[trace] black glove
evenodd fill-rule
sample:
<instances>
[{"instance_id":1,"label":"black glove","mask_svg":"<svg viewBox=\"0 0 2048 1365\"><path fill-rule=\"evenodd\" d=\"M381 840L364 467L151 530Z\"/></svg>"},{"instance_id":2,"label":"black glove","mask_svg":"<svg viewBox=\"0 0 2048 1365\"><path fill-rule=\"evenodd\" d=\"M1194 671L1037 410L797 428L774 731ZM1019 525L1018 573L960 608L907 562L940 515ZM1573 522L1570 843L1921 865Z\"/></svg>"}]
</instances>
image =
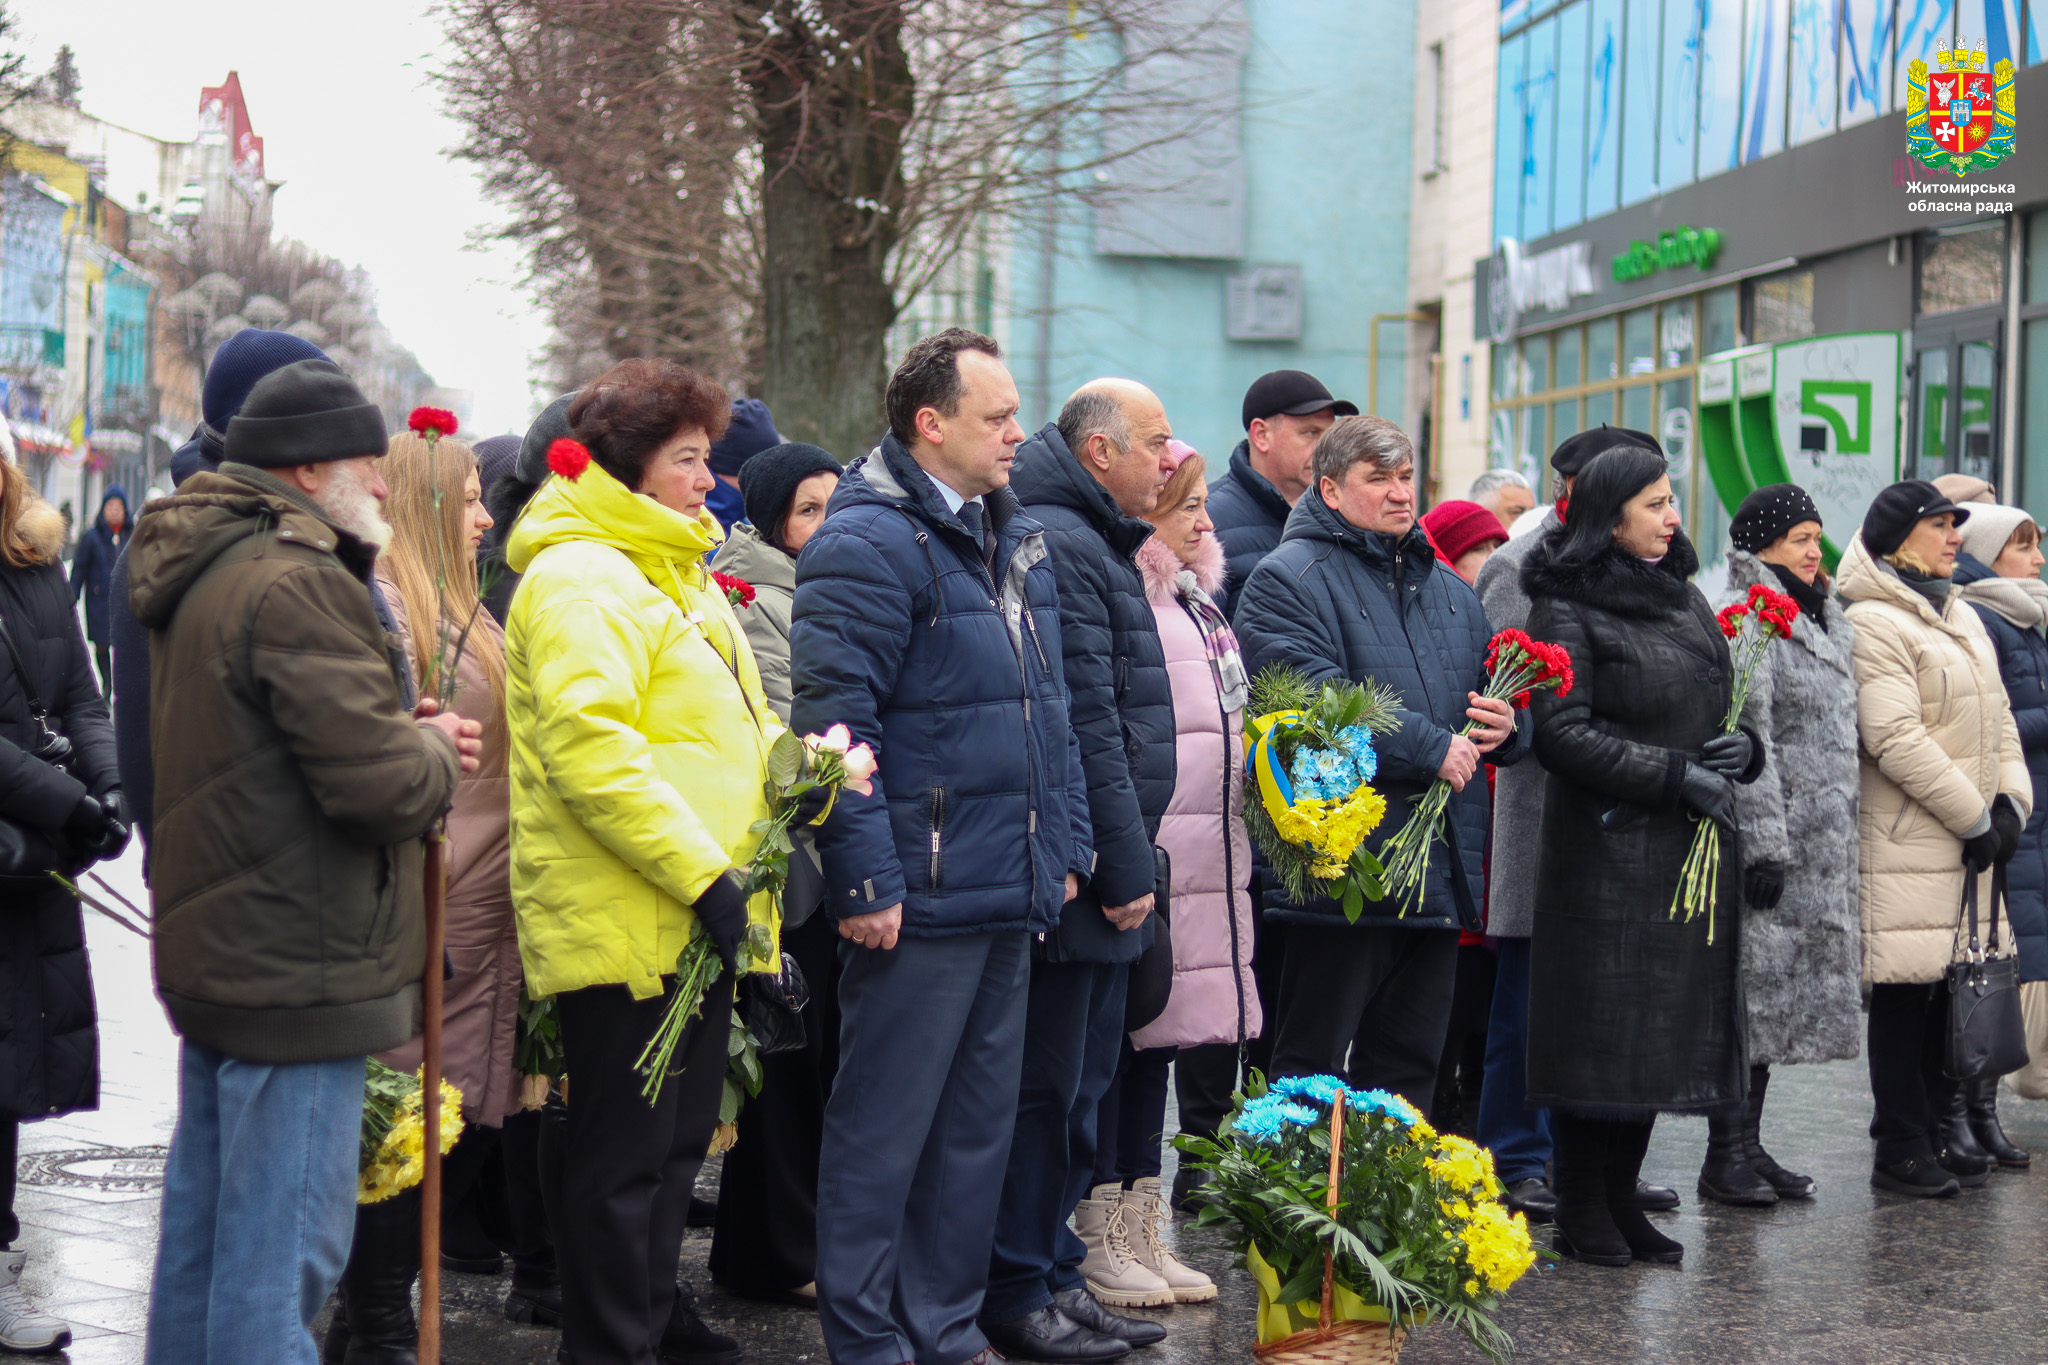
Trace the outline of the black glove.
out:
<instances>
[{"instance_id":1,"label":"black glove","mask_svg":"<svg viewBox=\"0 0 2048 1365\"><path fill-rule=\"evenodd\" d=\"M1712 771L1731 778L1739 776L1748 768L1753 752L1752 742L1746 732L1737 731L1710 739L1702 748L1701 764Z\"/></svg>"},{"instance_id":2,"label":"black glove","mask_svg":"<svg viewBox=\"0 0 2048 1365\"><path fill-rule=\"evenodd\" d=\"M97 851L107 836L108 812L98 799L88 794L80 798L67 819L62 831L66 844L81 859L88 862L96 860L99 855Z\"/></svg>"},{"instance_id":3,"label":"black glove","mask_svg":"<svg viewBox=\"0 0 2048 1365\"><path fill-rule=\"evenodd\" d=\"M729 971L738 976L740 967L740 947L748 927L747 898L742 889L741 874L733 869L720 876L701 894L692 907Z\"/></svg>"},{"instance_id":4,"label":"black glove","mask_svg":"<svg viewBox=\"0 0 2048 1365\"><path fill-rule=\"evenodd\" d=\"M1687 762L1681 782L1681 798L1685 805L1700 816L1713 820L1732 832L1736 829L1735 796L1733 785L1727 776L1695 763Z\"/></svg>"},{"instance_id":5,"label":"black glove","mask_svg":"<svg viewBox=\"0 0 2048 1365\"><path fill-rule=\"evenodd\" d=\"M1782 864L1775 861L1764 861L1747 868L1744 884L1744 896L1748 904L1756 909L1767 910L1775 908L1781 899L1785 888L1785 872Z\"/></svg>"},{"instance_id":6,"label":"black glove","mask_svg":"<svg viewBox=\"0 0 2048 1365\"><path fill-rule=\"evenodd\" d=\"M118 788L105 794L100 798L104 819L103 833L99 846L94 851L98 859L105 860L118 857L128 844L132 828L132 821L124 795Z\"/></svg>"},{"instance_id":7,"label":"black glove","mask_svg":"<svg viewBox=\"0 0 2048 1365\"><path fill-rule=\"evenodd\" d=\"M2013 801L2008 795L2000 794L1994 800L1991 810L1992 827L1999 840L1999 849L1996 860L2000 865L2010 862L2017 853L2025 822L2021 818Z\"/></svg>"},{"instance_id":8,"label":"black glove","mask_svg":"<svg viewBox=\"0 0 2048 1365\"><path fill-rule=\"evenodd\" d=\"M805 792L798 800L795 810L793 825L799 828L811 825L825 809L831 795L830 788L819 786Z\"/></svg>"},{"instance_id":9,"label":"black glove","mask_svg":"<svg viewBox=\"0 0 2048 1365\"><path fill-rule=\"evenodd\" d=\"M1980 874L1988 870L1998 858L2000 840L1995 824L1981 833L1964 839L1962 851L1962 862L1971 872Z\"/></svg>"}]
</instances>

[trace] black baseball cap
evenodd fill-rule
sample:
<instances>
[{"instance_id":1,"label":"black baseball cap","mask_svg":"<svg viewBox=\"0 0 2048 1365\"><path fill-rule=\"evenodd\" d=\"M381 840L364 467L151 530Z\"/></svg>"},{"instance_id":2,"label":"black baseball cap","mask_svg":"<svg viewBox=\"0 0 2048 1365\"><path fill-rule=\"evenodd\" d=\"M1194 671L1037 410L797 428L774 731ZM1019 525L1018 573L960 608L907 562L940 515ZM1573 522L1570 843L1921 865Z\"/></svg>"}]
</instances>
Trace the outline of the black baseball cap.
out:
<instances>
[{"instance_id":1,"label":"black baseball cap","mask_svg":"<svg viewBox=\"0 0 2048 1365\"><path fill-rule=\"evenodd\" d=\"M1302 415L1329 410L1340 416L1358 416L1359 410L1355 403L1334 398L1322 382L1306 372L1295 370L1279 370L1264 375L1254 381L1245 394L1242 411L1242 424L1248 432L1251 420L1282 415Z\"/></svg>"}]
</instances>

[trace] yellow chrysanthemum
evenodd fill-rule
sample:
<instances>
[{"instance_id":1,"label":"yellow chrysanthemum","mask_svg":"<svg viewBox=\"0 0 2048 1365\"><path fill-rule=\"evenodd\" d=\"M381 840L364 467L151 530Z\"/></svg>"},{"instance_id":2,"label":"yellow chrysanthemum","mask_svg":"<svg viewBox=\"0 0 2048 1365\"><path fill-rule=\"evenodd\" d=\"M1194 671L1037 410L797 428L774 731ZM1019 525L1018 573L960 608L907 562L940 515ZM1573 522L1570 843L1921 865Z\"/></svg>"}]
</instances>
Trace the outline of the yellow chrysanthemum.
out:
<instances>
[{"instance_id":1,"label":"yellow chrysanthemum","mask_svg":"<svg viewBox=\"0 0 2048 1365\"><path fill-rule=\"evenodd\" d=\"M1428 1147L1436 1142L1438 1134L1426 1121L1418 1120L1409 1127L1409 1137L1416 1145Z\"/></svg>"},{"instance_id":2,"label":"yellow chrysanthemum","mask_svg":"<svg viewBox=\"0 0 2048 1365\"><path fill-rule=\"evenodd\" d=\"M1510 1214L1498 1201L1486 1200L1472 1206L1471 1215L1460 1228L1459 1239L1463 1244L1468 1264L1478 1278L1494 1293L1505 1291L1533 1266L1535 1259L1524 1216L1519 1213Z\"/></svg>"},{"instance_id":3,"label":"yellow chrysanthemum","mask_svg":"<svg viewBox=\"0 0 2048 1365\"><path fill-rule=\"evenodd\" d=\"M1493 1178L1491 1154L1467 1139L1454 1135L1446 1135L1438 1139L1434 1153L1424 1159L1430 1173L1445 1181L1455 1190L1465 1195L1474 1192L1491 1193Z\"/></svg>"},{"instance_id":4,"label":"yellow chrysanthemum","mask_svg":"<svg viewBox=\"0 0 2048 1365\"><path fill-rule=\"evenodd\" d=\"M1386 800L1369 786L1362 785L1341 801L1302 797L1275 816L1275 828L1288 842L1314 851L1317 857L1311 873L1320 880L1334 880L1344 875L1355 851L1385 816Z\"/></svg>"}]
</instances>

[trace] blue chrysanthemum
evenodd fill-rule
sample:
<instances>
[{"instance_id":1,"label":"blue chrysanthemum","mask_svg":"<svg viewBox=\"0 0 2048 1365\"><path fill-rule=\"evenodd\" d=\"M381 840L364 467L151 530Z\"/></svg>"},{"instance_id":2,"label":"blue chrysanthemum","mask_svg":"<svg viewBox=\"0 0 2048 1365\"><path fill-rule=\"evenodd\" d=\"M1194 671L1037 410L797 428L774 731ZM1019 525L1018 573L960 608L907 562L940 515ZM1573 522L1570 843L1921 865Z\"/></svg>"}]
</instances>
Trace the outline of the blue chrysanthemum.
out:
<instances>
[{"instance_id":1,"label":"blue chrysanthemum","mask_svg":"<svg viewBox=\"0 0 2048 1365\"><path fill-rule=\"evenodd\" d=\"M1233 1129L1239 1134L1256 1141L1273 1141L1288 1126L1310 1126L1321 1121L1315 1112L1275 1092L1246 1103L1243 1111L1231 1121Z\"/></svg>"},{"instance_id":2,"label":"blue chrysanthemum","mask_svg":"<svg viewBox=\"0 0 2048 1365\"><path fill-rule=\"evenodd\" d=\"M1422 1114L1403 1098L1385 1091L1377 1089L1360 1094L1353 1092L1351 1099L1354 1104L1367 1109L1383 1113L1409 1126L1422 1120Z\"/></svg>"},{"instance_id":3,"label":"blue chrysanthemum","mask_svg":"<svg viewBox=\"0 0 2048 1365\"><path fill-rule=\"evenodd\" d=\"M1377 757L1370 730L1362 725L1352 725L1339 732L1338 738L1348 749L1354 776L1352 789L1361 784L1370 783L1377 774Z\"/></svg>"},{"instance_id":4,"label":"blue chrysanthemum","mask_svg":"<svg viewBox=\"0 0 2048 1365\"><path fill-rule=\"evenodd\" d=\"M1284 1077L1272 1082L1271 1091L1291 1098L1311 1100L1327 1107L1333 1104L1339 1093L1345 1094L1348 1104L1354 1101L1354 1094L1337 1078L1330 1075Z\"/></svg>"}]
</instances>

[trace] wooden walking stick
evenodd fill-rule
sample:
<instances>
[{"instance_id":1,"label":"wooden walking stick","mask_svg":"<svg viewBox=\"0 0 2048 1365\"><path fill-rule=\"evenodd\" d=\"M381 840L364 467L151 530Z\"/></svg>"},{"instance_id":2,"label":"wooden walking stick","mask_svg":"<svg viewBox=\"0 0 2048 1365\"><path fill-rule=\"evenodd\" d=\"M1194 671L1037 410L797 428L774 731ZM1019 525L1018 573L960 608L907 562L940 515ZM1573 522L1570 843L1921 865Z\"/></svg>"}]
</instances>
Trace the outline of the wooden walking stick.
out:
<instances>
[{"instance_id":1,"label":"wooden walking stick","mask_svg":"<svg viewBox=\"0 0 2048 1365\"><path fill-rule=\"evenodd\" d=\"M1331 1122L1331 1150L1327 1195L1327 1211L1335 1219L1339 1204L1345 1099L1345 1092L1340 1086L1333 1099ZM1334 1255L1332 1249L1326 1247L1324 1273L1322 1283L1318 1332L1326 1338L1332 1331L1334 1307Z\"/></svg>"},{"instance_id":2,"label":"wooden walking stick","mask_svg":"<svg viewBox=\"0 0 2048 1365\"><path fill-rule=\"evenodd\" d=\"M423 979L423 1075L422 1079L423 1169L421 1184L421 1308L419 1320L417 1358L419 1365L439 1365L441 1341L440 1293L441 1197L441 1106L443 987L443 962L445 937L446 829L438 824L426 840L424 884L426 946Z\"/></svg>"}]
</instances>

